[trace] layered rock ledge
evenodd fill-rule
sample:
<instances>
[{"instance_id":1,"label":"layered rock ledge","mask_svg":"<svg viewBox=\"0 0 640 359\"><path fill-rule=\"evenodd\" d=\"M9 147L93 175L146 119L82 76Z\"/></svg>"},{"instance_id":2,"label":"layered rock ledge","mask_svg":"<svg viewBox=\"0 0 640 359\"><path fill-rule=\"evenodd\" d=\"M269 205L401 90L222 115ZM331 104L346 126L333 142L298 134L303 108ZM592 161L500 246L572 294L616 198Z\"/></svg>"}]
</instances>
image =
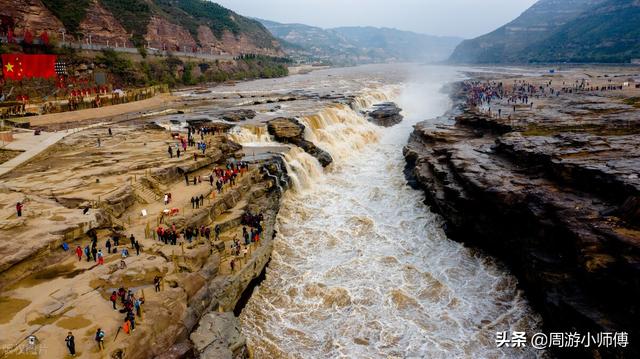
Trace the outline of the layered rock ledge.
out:
<instances>
[{"instance_id":1,"label":"layered rock ledge","mask_svg":"<svg viewBox=\"0 0 640 359\"><path fill-rule=\"evenodd\" d=\"M550 118L550 114L566 113L571 107L566 105L570 98L584 108L593 99L588 96L572 93L544 100L545 111L526 110L505 116L508 106L501 107L502 116L496 116L500 103L492 103L494 113L463 103L471 94L462 86L456 86L451 96L457 103L456 108L442 118L418 123L404 151L409 182L424 190L426 202L445 219L445 230L450 237L487 252L503 261L518 278L529 300L544 319L545 332L628 332L630 338L639 338L640 302L640 178L640 118L638 109L628 107L613 98L596 98L599 104L606 101L615 110L583 112L579 118L564 115ZM638 346L632 343L626 348L593 348L556 350L559 357L639 357Z\"/></svg>"},{"instance_id":2,"label":"layered rock ledge","mask_svg":"<svg viewBox=\"0 0 640 359\"><path fill-rule=\"evenodd\" d=\"M314 144L304 138L305 126L293 118L289 118L279 117L267 122L267 128L270 135L274 136L275 140L282 143L288 143L293 144L303 149L303 150L317 159L324 168L333 162L331 155L327 152L319 148Z\"/></svg>"}]
</instances>

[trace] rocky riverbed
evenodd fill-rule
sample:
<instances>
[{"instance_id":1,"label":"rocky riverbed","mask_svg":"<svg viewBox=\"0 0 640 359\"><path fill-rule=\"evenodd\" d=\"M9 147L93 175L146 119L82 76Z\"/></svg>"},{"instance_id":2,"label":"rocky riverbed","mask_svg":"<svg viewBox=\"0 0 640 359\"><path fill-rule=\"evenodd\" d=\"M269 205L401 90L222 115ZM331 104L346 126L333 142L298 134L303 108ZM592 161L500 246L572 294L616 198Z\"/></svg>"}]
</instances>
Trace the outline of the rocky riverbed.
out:
<instances>
[{"instance_id":1,"label":"rocky riverbed","mask_svg":"<svg viewBox=\"0 0 640 359\"><path fill-rule=\"evenodd\" d=\"M141 118L130 117L71 134L27 163L1 177L0 194L8 200L1 206L0 273L0 331L7 334L0 337L0 356L14 358L25 348L49 357L64 357L64 337L68 331L74 332L78 354L82 357L144 358L227 357L247 357L247 341L241 331L237 316L264 274L274 246L275 224L282 195L296 184L296 174L288 172L287 157L296 156L328 166L334 161L329 153L317 146L305 133L313 120L327 108L337 107L356 116L351 107L355 97L342 94L254 94L235 92L233 96L221 95L212 96L206 91L203 99L186 98L173 104L177 109ZM145 299L142 316L136 318L136 331L128 334L121 330L123 315L111 309L109 295L120 287L131 289L134 294ZM246 160L250 168L220 194L208 181L213 169ZM244 247L240 254L232 253L231 245L236 240L243 241L243 217L246 213L261 214L263 231L259 241ZM182 234L176 245L165 244L157 238L156 227L175 228L179 233L188 228L210 228L211 239L201 234L188 242ZM186 124L199 128L206 127L216 132L193 136L208 145L205 153L191 146L178 157L176 151L180 136L186 137ZM90 245L92 236L97 238L98 247L105 255L105 265L75 257L75 248ZM100 352L92 338L98 326L106 332L105 352ZM121 241L116 254L106 253L105 242L116 236ZM134 235L142 247L139 255L129 244L129 235ZM14 211L16 202L24 203L24 215L18 218ZM26 335L35 335L37 346L26 348ZM153 291L154 276L162 277L161 291ZM131 255L121 264L120 250L126 247ZM253 148L238 143L258 141L264 146ZM195 207L188 199L200 196L202 205ZM165 204L162 197L171 192L171 203ZM288 102L289 111L282 111L281 102ZM214 235L215 227L220 229L219 238ZM173 151L172 157L166 152L169 145ZM62 250L65 243L71 250Z\"/></svg>"},{"instance_id":2,"label":"rocky riverbed","mask_svg":"<svg viewBox=\"0 0 640 359\"><path fill-rule=\"evenodd\" d=\"M445 230L452 238L495 256L505 263L518 278L528 298L543 317L545 332L627 332L631 339L628 348L610 348L554 349L559 357L638 357L640 348L631 341L640 336L640 281L640 145L640 108L628 104L637 95L634 89L626 89L594 70L585 85L578 86L578 79L566 75L544 76L512 76L497 74L475 74L473 79L452 86L451 94L455 107L445 116L417 124L404 151L407 162L406 176L417 187L424 189L426 202L445 219ZM526 92L527 102L509 100L507 94L479 104L473 97L480 85L488 92L531 86L545 91Z\"/></svg>"}]
</instances>

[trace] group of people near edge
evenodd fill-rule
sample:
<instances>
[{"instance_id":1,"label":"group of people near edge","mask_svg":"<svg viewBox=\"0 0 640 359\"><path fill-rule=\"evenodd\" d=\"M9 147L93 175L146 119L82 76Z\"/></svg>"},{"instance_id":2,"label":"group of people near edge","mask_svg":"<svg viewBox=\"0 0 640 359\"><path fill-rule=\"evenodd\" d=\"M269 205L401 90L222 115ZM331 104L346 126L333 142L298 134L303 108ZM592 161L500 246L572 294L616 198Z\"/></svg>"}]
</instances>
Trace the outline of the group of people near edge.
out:
<instances>
[{"instance_id":1,"label":"group of people near edge","mask_svg":"<svg viewBox=\"0 0 640 359\"><path fill-rule=\"evenodd\" d=\"M617 84L613 84L610 79L608 85L594 86L589 79L576 80L572 83L562 82L562 86L554 84L553 80L549 80L541 84L535 84L525 80L517 79L508 84L501 81L467 81L463 82L463 88L467 94L467 104L471 107L481 107L488 108L488 112L491 116L491 105L498 100L506 100L507 107L512 107L514 114L521 105L533 110L534 106L533 98L537 99L553 97L558 97L562 94L587 93L591 93L607 91L623 90L624 86ZM502 107L493 112L500 118L502 114ZM509 120L512 115L508 115Z\"/></svg>"},{"instance_id":2,"label":"group of people near edge","mask_svg":"<svg viewBox=\"0 0 640 359\"><path fill-rule=\"evenodd\" d=\"M109 297L113 310L118 311L124 315L122 323L115 335L115 339L121 331L128 335L135 331L137 319L142 317L142 307L145 301L143 296L137 297L132 290L121 286L118 290L114 290ZM116 233L105 241L106 254L98 246L98 238L95 230L90 230L88 234L92 242L83 249L79 244L75 249L75 254L80 262L85 257L88 263L92 260L99 265L104 265L105 255L120 253L120 268L126 268L125 260L129 255L129 250L126 245L120 247L121 234ZM244 162L227 163L226 168L214 168L208 179L210 185L214 186L214 175L217 193L222 193L227 185L231 186L235 185L237 177L242 175L248 171L248 163ZM155 230L159 240L167 244L176 244L182 234L183 238L189 242L195 237L202 236L209 240L211 233L209 227L186 227L179 233L174 225L168 228L159 227ZM242 252L246 255L250 244L259 242L263 229L262 225L263 215L246 212L241 218L244 246ZM95 332L94 339L100 351L104 350L107 333L100 327ZM69 331L65 339L65 343L70 355L73 356L77 355L74 333ZM132 233L128 239L132 248L139 256L142 246ZM232 254L239 255L242 247L241 242L234 238L231 247ZM193 142L192 135L196 131L190 129L188 142L183 145L202 144L200 148L204 154L206 148L204 142ZM162 277L156 275L153 281L155 292L160 291ZM15 205L18 218L22 215L23 203L19 202ZM204 133L215 133L216 129L203 129L198 131L204 141ZM192 198L192 206L198 201L198 206L203 205L203 200L201 196ZM220 240L220 226L216 225L214 231L216 241ZM193 185L203 182L199 175L193 178ZM235 268L235 261L233 258L230 263L232 273ZM185 174L186 185L190 184L189 177ZM166 205L171 199L170 195L164 199ZM70 250L65 242L63 246L64 250ZM211 196L215 196L215 190Z\"/></svg>"}]
</instances>

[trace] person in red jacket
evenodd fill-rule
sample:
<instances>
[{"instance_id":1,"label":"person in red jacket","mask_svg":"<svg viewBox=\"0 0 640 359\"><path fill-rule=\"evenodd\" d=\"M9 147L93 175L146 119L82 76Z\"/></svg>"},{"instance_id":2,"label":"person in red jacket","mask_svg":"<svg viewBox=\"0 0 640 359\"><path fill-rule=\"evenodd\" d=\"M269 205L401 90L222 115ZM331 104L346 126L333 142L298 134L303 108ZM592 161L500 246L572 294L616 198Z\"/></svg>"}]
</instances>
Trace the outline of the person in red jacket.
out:
<instances>
[{"instance_id":1,"label":"person in red jacket","mask_svg":"<svg viewBox=\"0 0 640 359\"><path fill-rule=\"evenodd\" d=\"M115 291L113 291L110 297L110 300L112 303L113 310L117 310L116 305L117 297L118 299L117 292Z\"/></svg>"},{"instance_id":2,"label":"person in red jacket","mask_svg":"<svg viewBox=\"0 0 640 359\"><path fill-rule=\"evenodd\" d=\"M78 245L75 250L77 257L78 255L79 261L81 261L83 252L82 248Z\"/></svg>"},{"instance_id":3,"label":"person in red jacket","mask_svg":"<svg viewBox=\"0 0 640 359\"><path fill-rule=\"evenodd\" d=\"M22 212L23 206L21 202L17 202L16 207L17 217L21 217L22 216Z\"/></svg>"}]
</instances>

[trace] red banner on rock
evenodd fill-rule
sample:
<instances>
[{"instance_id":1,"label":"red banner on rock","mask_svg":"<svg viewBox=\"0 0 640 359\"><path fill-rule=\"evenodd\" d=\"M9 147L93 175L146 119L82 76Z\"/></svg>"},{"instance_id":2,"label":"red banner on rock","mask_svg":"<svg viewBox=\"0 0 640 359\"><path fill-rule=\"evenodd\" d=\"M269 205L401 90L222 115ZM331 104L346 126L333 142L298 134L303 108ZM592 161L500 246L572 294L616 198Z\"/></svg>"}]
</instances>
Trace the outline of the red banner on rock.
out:
<instances>
[{"instance_id":1,"label":"red banner on rock","mask_svg":"<svg viewBox=\"0 0 640 359\"><path fill-rule=\"evenodd\" d=\"M56 78L55 66L56 60L56 55L39 55L17 54L2 54L2 60L3 72L5 79L21 80L25 78Z\"/></svg>"}]
</instances>

